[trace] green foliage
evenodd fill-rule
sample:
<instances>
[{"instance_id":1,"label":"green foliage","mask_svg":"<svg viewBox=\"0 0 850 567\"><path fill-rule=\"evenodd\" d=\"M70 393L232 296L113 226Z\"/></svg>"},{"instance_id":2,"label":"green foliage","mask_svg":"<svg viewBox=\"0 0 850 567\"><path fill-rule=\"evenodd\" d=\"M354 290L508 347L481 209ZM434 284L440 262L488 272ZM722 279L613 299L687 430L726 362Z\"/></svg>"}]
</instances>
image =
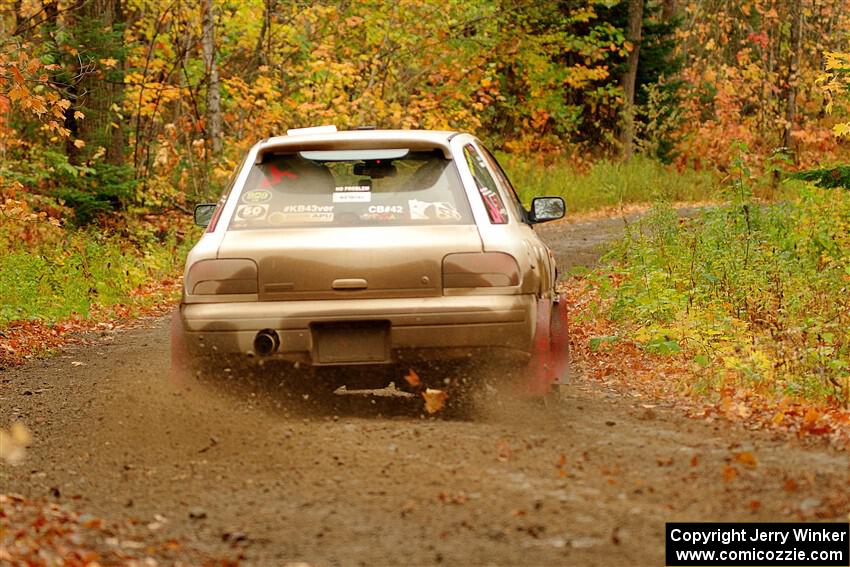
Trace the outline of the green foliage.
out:
<instances>
[{"instance_id":1,"label":"green foliage","mask_svg":"<svg viewBox=\"0 0 850 567\"><path fill-rule=\"evenodd\" d=\"M594 163L587 172L579 170L566 160L560 160L548 165L532 158L524 158L514 155L498 154L499 161L505 168L522 201L528 205L534 196L550 195L563 197L570 213L634 203L648 203L659 200L668 202L708 200L716 196L716 178L712 173L687 170L680 173L650 159L638 157L626 163L604 160Z\"/></svg>"},{"instance_id":2,"label":"green foliage","mask_svg":"<svg viewBox=\"0 0 850 567\"><path fill-rule=\"evenodd\" d=\"M0 226L0 254L3 258L0 268L0 328L14 320L40 319L52 322L76 313L86 317L94 304L105 306L146 302L140 291L147 284L175 276L182 267L182 262L192 243L191 239L182 239L174 229L164 234L152 228L135 227L132 240L124 233L104 234L93 229L59 229L43 231L26 246L21 246L21 238L31 234L38 221L28 221L26 226L8 224Z\"/></svg>"},{"instance_id":3,"label":"green foliage","mask_svg":"<svg viewBox=\"0 0 850 567\"><path fill-rule=\"evenodd\" d=\"M676 147L681 138L680 130L683 122L682 114L678 104L678 92L681 85L675 81L669 82L660 77L658 82L642 86L641 93L644 97L644 102L637 108L635 144L640 154L657 159L663 163L670 164L677 156Z\"/></svg>"},{"instance_id":4,"label":"green foliage","mask_svg":"<svg viewBox=\"0 0 850 567\"><path fill-rule=\"evenodd\" d=\"M610 277L599 278L611 301L609 315L630 329L630 335L650 350L671 354L683 349L701 366L708 366L702 374L721 384L729 380L740 380L748 387L779 393L850 401L850 229L850 193L806 187L795 201L763 206L749 199L746 183L742 181L730 191L739 195L726 205L706 209L697 217L683 220L668 206L660 206L645 221L633 226L626 239L607 256L615 272L613 285Z\"/></svg>"},{"instance_id":5,"label":"green foliage","mask_svg":"<svg viewBox=\"0 0 850 567\"><path fill-rule=\"evenodd\" d=\"M496 2L496 27L485 32L496 58L489 64L486 82L498 86L484 93L481 124L482 134L494 147L524 151L528 145L534 148L556 148L577 135L592 105L616 106L616 87L619 77L611 74L608 69L612 63L622 56L624 37L622 29L606 17L609 3L596 0L572 0L568 2L548 2L525 4ZM524 146L520 141L532 134L536 139L528 140Z\"/></svg>"},{"instance_id":6,"label":"green foliage","mask_svg":"<svg viewBox=\"0 0 850 567\"><path fill-rule=\"evenodd\" d=\"M74 209L76 223L83 225L89 224L98 215L122 209L131 201L137 183L133 176L133 171L131 167L124 165L112 165L105 163L100 163L91 168L85 168L87 175L69 178L66 183L55 189L54 194Z\"/></svg>"},{"instance_id":7,"label":"green foliage","mask_svg":"<svg viewBox=\"0 0 850 567\"><path fill-rule=\"evenodd\" d=\"M86 225L95 220L97 216L120 210L132 203L137 183L133 176L133 169L126 165L113 165L97 161L94 165L72 165L66 154L49 149L41 152L33 151L28 154L19 153L14 168L8 163L0 163L0 179L5 179L6 183L16 182L25 187L39 188L38 193L73 210L75 225Z\"/></svg>"},{"instance_id":8,"label":"green foliage","mask_svg":"<svg viewBox=\"0 0 850 567\"><path fill-rule=\"evenodd\" d=\"M834 167L814 169L793 174L792 177L814 183L821 187L828 188L839 188L850 189L850 166L838 166Z\"/></svg>"},{"instance_id":9,"label":"green foliage","mask_svg":"<svg viewBox=\"0 0 850 567\"><path fill-rule=\"evenodd\" d=\"M680 24L680 18L663 19L660 4L645 3L638 68L635 83L636 125L639 132L649 130L654 135L653 144L639 144L638 149L645 155L669 162L673 157L673 147L677 141L674 131L679 125L675 111L683 81L671 79L682 69L683 59L676 51L675 33ZM597 148L611 146L614 133L620 125L623 95L621 82L627 66L628 51L624 49L624 32L628 24L628 2L605 2L595 6L596 20L574 28L575 35L585 39L592 38L602 45L614 43L617 47L605 61L608 72L591 82L588 88L566 93L566 99L578 109L572 140ZM574 64L578 59L567 54L566 59ZM608 33L600 34L603 29Z\"/></svg>"}]
</instances>

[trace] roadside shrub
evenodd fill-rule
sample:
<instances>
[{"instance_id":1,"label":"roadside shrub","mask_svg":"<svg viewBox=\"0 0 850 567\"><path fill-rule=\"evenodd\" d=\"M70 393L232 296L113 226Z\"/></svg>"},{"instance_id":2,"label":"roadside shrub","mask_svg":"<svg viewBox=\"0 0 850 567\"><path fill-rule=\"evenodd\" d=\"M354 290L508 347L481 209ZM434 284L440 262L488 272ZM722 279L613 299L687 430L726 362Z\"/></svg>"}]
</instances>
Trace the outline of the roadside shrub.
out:
<instances>
[{"instance_id":1,"label":"roadside shrub","mask_svg":"<svg viewBox=\"0 0 850 567\"><path fill-rule=\"evenodd\" d=\"M65 216L79 226L90 224L100 216L122 210L133 201L137 183L132 167L125 165L113 165L105 163L97 163L90 165L72 165L64 153L51 149L42 152L21 154L13 161L0 162L0 188L18 187L13 193L21 198L26 199L32 204L36 199L54 206L62 206L69 215Z\"/></svg>"},{"instance_id":2,"label":"roadside shrub","mask_svg":"<svg viewBox=\"0 0 850 567\"><path fill-rule=\"evenodd\" d=\"M4 259L0 264L0 329L11 321L38 319L52 322L74 314L87 316L93 305L144 304L146 300L143 290L149 284L178 276L192 239L184 237L189 229L188 221L178 217L155 224L144 219L122 221L121 225L108 229L79 229L60 227L60 223L43 213L33 213L23 201L8 200L0 205L0 255Z\"/></svg>"},{"instance_id":3,"label":"roadside shrub","mask_svg":"<svg viewBox=\"0 0 850 567\"><path fill-rule=\"evenodd\" d=\"M744 187L738 186L730 204L707 209L694 219L680 218L669 206L659 206L646 219L632 226L626 238L608 255L609 271L596 274L610 300L609 317L620 321L627 333L648 349L666 353L687 352L697 365L704 366L702 386L713 390L732 380L762 391L850 403L850 193L804 186L795 200L765 206L750 199Z\"/></svg>"},{"instance_id":4,"label":"roadside shrub","mask_svg":"<svg viewBox=\"0 0 850 567\"><path fill-rule=\"evenodd\" d=\"M850 190L850 166L845 165L825 168L821 168L800 172L793 175L794 178L800 179L814 183L825 188L842 188Z\"/></svg>"}]
</instances>

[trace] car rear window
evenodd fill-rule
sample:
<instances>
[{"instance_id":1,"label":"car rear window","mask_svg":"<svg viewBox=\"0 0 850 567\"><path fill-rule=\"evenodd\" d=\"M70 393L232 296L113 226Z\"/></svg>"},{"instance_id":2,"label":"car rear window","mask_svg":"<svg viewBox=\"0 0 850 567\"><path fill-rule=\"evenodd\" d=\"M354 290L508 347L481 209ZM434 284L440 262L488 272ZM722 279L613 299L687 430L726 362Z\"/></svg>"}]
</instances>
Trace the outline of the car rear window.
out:
<instances>
[{"instance_id":1,"label":"car rear window","mask_svg":"<svg viewBox=\"0 0 850 567\"><path fill-rule=\"evenodd\" d=\"M370 150L306 151L295 154L265 156L264 162L253 167L242 190L229 228L237 230L285 227L320 226L363 226L437 224L473 224L471 213L455 164L438 152L414 152L403 149Z\"/></svg>"}]
</instances>

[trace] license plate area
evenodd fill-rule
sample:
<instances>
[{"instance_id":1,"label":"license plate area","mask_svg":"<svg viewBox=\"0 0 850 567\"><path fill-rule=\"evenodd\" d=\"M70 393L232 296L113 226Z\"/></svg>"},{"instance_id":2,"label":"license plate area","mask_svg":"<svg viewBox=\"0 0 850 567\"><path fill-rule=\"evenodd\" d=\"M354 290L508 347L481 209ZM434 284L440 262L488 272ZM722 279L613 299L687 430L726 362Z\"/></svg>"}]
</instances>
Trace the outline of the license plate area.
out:
<instances>
[{"instance_id":1,"label":"license plate area","mask_svg":"<svg viewBox=\"0 0 850 567\"><path fill-rule=\"evenodd\" d=\"M389 362L390 356L390 323L386 321L359 321L355 322L324 323L313 324L311 328L313 339L313 360L319 364L348 364Z\"/></svg>"}]
</instances>

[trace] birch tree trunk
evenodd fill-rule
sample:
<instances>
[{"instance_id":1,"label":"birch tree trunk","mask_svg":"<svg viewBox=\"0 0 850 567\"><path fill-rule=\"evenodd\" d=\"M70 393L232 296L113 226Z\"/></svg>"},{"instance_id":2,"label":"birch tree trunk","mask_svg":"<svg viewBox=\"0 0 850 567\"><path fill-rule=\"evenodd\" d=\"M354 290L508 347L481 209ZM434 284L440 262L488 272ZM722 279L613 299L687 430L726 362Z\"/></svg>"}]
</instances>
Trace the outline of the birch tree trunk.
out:
<instances>
[{"instance_id":1,"label":"birch tree trunk","mask_svg":"<svg viewBox=\"0 0 850 567\"><path fill-rule=\"evenodd\" d=\"M220 84L216 60L216 53L213 4L213 0L204 0L202 7L203 12L202 21L202 49L207 78L206 115L206 130L208 146L212 151L213 155L218 155L222 148L221 136L222 132L222 126Z\"/></svg>"}]
</instances>

